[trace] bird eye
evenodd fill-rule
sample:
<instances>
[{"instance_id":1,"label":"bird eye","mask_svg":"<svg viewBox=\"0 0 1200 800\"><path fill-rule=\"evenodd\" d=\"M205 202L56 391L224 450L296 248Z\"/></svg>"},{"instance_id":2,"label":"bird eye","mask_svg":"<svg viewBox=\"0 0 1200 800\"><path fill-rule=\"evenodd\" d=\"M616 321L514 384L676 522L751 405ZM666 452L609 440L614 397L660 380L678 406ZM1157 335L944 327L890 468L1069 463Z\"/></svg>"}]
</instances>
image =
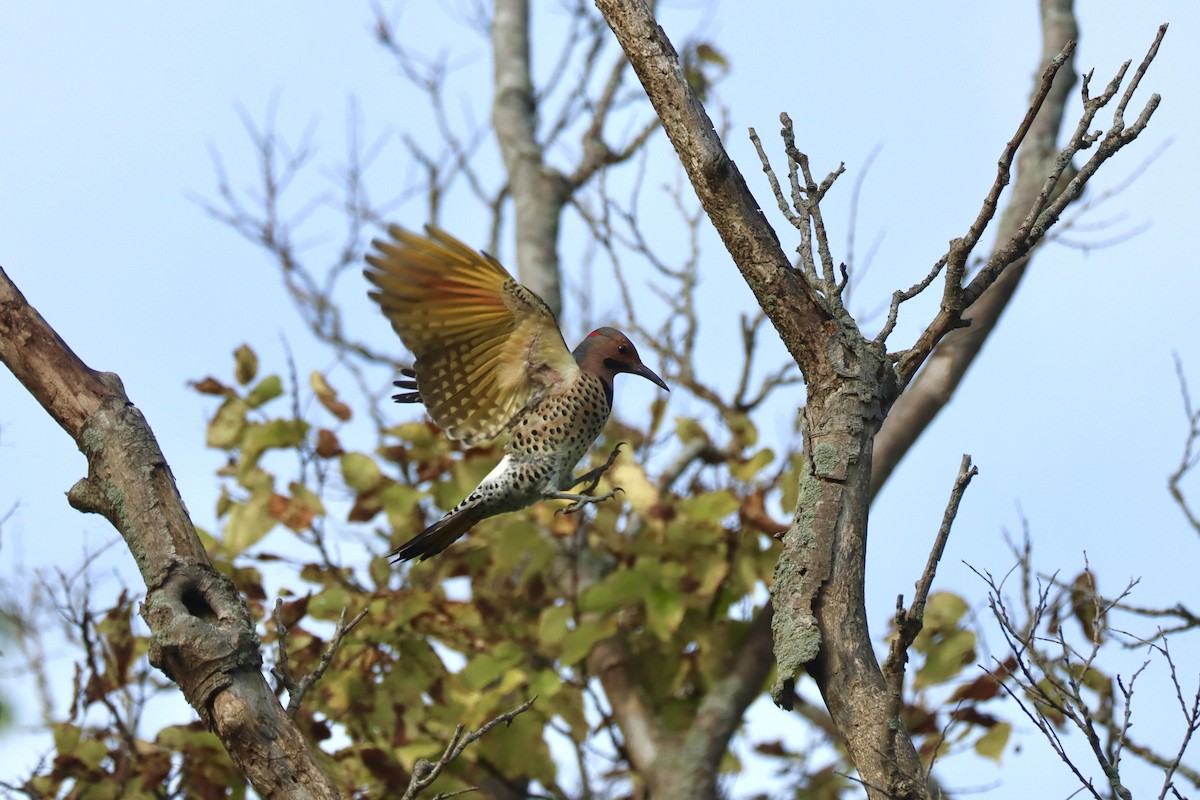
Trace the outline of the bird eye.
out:
<instances>
[{"instance_id":1,"label":"bird eye","mask_svg":"<svg viewBox=\"0 0 1200 800\"><path fill-rule=\"evenodd\" d=\"M617 348L619 354L624 355L629 355L629 347L624 344L619 344Z\"/></svg>"}]
</instances>

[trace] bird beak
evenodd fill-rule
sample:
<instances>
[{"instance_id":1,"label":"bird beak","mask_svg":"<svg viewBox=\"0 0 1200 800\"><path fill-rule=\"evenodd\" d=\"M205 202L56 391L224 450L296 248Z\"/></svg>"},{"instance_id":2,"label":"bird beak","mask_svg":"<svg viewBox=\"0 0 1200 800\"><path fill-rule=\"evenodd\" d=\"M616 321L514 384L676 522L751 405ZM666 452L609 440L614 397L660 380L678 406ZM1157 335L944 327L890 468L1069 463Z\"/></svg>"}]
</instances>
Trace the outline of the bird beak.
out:
<instances>
[{"instance_id":1,"label":"bird beak","mask_svg":"<svg viewBox=\"0 0 1200 800\"><path fill-rule=\"evenodd\" d=\"M654 372L643 364L640 363L635 366L627 369L629 373L638 375L649 380L663 389L669 392L670 390L666 383Z\"/></svg>"}]
</instances>

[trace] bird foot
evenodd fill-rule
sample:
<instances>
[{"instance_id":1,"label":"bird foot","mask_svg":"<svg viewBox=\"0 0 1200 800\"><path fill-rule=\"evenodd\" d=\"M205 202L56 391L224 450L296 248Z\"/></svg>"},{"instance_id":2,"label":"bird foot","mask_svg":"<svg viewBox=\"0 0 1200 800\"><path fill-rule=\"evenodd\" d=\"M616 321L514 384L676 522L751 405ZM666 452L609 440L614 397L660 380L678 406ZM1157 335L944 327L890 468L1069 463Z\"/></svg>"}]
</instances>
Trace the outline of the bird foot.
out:
<instances>
[{"instance_id":1,"label":"bird foot","mask_svg":"<svg viewBox=\"0 0 1200 800\"><path fill-rule=\"evenodd\" d=\"M567 506L557 510L557 514L570 514L578 511L587 505L594 504L613 498L618 493L623 493L623 489L617 487L611 491L598 495L577 494L562 492L550 493L544 496L548 499L560 499L573 501Z\"/></svg>"},{"instance_id":2,"label":"bird foot","mask_svg":"<svg viewBox=\"0 0 1200 800\"><path fill-rule=\"evenodd\" d=\"M581 490L580 495L590 495L597 488L600 478L613 466L622 446L627 444L624 442L618 442L604 463L598 467L587 472L580 476L571 484L571 488L587 483L585 488Z\"/></svg>"}]
</instances>

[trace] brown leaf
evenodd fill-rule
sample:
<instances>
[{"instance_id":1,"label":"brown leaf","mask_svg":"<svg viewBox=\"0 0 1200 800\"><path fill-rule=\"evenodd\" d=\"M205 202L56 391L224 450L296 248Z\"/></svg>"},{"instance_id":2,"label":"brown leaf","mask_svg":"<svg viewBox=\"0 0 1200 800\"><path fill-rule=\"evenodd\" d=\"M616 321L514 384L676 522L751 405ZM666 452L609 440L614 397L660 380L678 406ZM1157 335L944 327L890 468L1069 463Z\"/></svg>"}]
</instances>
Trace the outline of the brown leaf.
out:
<instances>
[{"instance_id":1,"label":"brown leaf","mask_svg":"<svg viewBox=\"0 0 1200 800\"><path fill-rule=\"evenodd\" d=\"M226 395L231 393L231 389L213 377L209 376L199 381L193 381L188 383L189 386L199 393L213 395Z\"/></svg>"},{"instance_id":2,"label":"brown leaf","mask_svg":"<svg viewBox=\"0 0 1200 800\"><path fill-rule=\"evenodd\" d=\"M763 755L781 757L786 757L793 754L783 745L782 740L773 740L773 741L757 743L754 747L755 751Z\"/></svg>"},{"instance_id":3,"label":"brown leaf","mask_svg":"<svg viewBox=\"0 0 1200 800\"><path fill-rule=\"evenodd\" d=\"M308 607L311 593L291 601L285 602L280 606L280 614L283 624L286 628L290 628L294 625L307 614Z\"/></svg>"},{"instance_id":4,"label":"brown leaf","mask_svg":"<svg viewBox=\"0 0 1200 800\"><path fill-rule=\"evenodd\" d=\"M953 703L962 700L969 700L977 702L981 702L994 698L1000 691L1002 683L1011 673L1015 666L1015 660L1011 657L995 670L981 675L971 682L961 686L951 695L950 702Z\"/></svg>"},{"instance_id":5,"label":"brown leaf","mask_svg":"<svg viewBox=\"0 0 1200 800\"><path fill-rule=\"evenodd\" d=\"M144 743L139 743L139 753L137 763L143 786L151 787L160 785L170 773L172 767L170 755L158 748Z\"/></svg>"},{"instance_id":6,"label":"brown leaf","mask_svg":"<svg viewBox=\"0 0 1200 800\"><path fill-rule=\"evenodd\" d=\"M89 676L83 694L83 701L85 707L100 700L114 688L106 676L94 673Z\"/></svg>"},{"instance_id":7,"label":"brown leaf","mask_svg":"<svg viewBox=\"0 0 1200 800\"><path fill-rule=\"evenodd\" d=\"M382 508L377 491L373 490L358 495L353 506L348 515L347 519L351 522L367 522L376 516Z\"/></svg>"},{"instance_id":8,"label":"brown leaf","mask_svg":"<svg viewBox=\"0 0 1200 800\"><path fill-rule=\"evenodd\" d=\"M787 525L772 518L765 508L765 499L764 492L760 489L747 496L743 500L739 509L739 514L742 524L755 528L768 535L777 536L787 531Z\"/></svg>"},{"instance_id":9,"label":"brown leaf","mask_svg":"<svg viewBox=\"0 0 1200 800\"><path fill-rule=\"evenodd\" d=\"M321 404L341 421L348 421L352 415L350 407L338 399L337 393L328 382L324 375L317 371L313 371L310 376L310 385Z\"/></svg>"},{"instance_id":10,"label":"brown leaf","mask_svg":"<svg viewBox=\"0 0 1200 800\"><path fill-rule=\"evenodd\" d=\"M962 706L951 711L950 718L956 721L963 721L968 723L986 728L990 728L1000 722L998 718L992 715L981 712L973 706Z\"/></svg>"},{"instance_id":11,"label":"brown leaf","mask_svg":"<svg viewBox=\"0 0 1200 800\"><path fill-rule=\"evenodd\" d=\"M341 445L339 440L335 433L327 429L322 428L318 430L317 439L316 452L319 457L327 459L336 457L341 455L345 452Z\"/></svg>"},{"instance_id":12,"label":"brown leaf","mask_svg":"<svg viewBox=\"0 0 1200 800\"><path fill-rule=\"evenodd\" d=\"M1104 619L1096 599L1096 589L1094 577L1089 571L1084 571L1075 578L1071 585L1070 594L1070 602L1073 614L1080 625L1088 642L1098 642L1102 640L1103 634ZM1095 629L1098 621L1100 625L1100 630Z\"/></svg>"},{"instance_id":13,"label":"brown leaf","mask_svg":"<svg viewBox=\"0 0 1200 800\"><path fill-rule=\"evenodd\" d=\"M271 516L292 530L300 531L308 529L316 515L315 510L304 504L295 502L292 498L274 492L268 502L268 510Z\"/></svg>"},{"instance_id":14,"label":"brown leaf","mask_svg":"<svg viewBox=\"0 0 1200 800\"><path fill-rule=\"evenodd\" d=\"M408 447L400 444L381 447L378 452L381 458L392 463L400 464L404 464L408 462Z\"/></svg>"}]
</instances>

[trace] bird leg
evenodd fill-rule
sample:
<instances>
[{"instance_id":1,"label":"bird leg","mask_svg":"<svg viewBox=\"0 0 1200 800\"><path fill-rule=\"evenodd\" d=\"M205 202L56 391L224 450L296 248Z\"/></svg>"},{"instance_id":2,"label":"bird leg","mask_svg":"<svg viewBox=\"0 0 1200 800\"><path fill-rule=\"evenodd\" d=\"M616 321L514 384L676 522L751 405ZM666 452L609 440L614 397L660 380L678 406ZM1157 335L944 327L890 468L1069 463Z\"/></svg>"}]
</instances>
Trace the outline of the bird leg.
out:
<instances>
[{"instance_id":1,"label":"bird leg","mask_svg":"<svg viewBox=\"0 0 1200 800\"><path fill-rule=\"evenodd\" d=\"M590 495L597 487L600 479L613 465L619 453L621 447L627 443L624 442L618 442L604 463L598 467L589 471L578 477L574 481L568 488L572 488L586 483L587 485L579 494Z\"/></svg>"},{"instance_id":2,"label":"bird leg","mask_svg":"<svg viewBox=\"0 0 1200 800\"><path fill-rule=\"evenodd\" d=\"M590 495L565 492L550 492L543 494L543 498L549 499L572 500L569 505L557 511L557 513L568 514L577 512L586 505L598 503L614 497L618 492L623 493L623 489L618 487L613 490L600 495Z\"/></svg>"},{"instance_id":3,"label":"bird leg","mask_svg":"<svg viewBox=\"0 0 1200 800\"><path fill-rule=\"evenodd\" d=\"M622 446L627 443L619 442L614 448L604 463L576 478L568 488L573 488L582 484L587 484L580 493L560 492L547 493L543 496L549 499L563 499L572 501L570 505L558 511L560 513L573 513L580 510L584 505L597 503L614 497L617 492L623 491L619 487L602 495L593 496L591 493L595 491L602 476L613 466Z\"/></svg>"}]
</instances>

